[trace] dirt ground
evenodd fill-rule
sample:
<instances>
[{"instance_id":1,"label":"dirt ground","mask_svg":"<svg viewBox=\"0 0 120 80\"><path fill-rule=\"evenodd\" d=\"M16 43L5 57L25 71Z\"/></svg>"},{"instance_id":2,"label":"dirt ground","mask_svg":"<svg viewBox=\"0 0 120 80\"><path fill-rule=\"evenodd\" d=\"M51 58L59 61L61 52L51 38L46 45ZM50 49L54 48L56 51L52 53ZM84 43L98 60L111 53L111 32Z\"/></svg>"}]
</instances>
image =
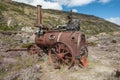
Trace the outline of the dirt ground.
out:
<instances>
[{"instance_id":1,"label":"dirt ground","mask_svg":"<svg viewBox=\"0 0 120 80\"><path fill-rule=\"evenodd\" d=\"M9 48L11 45L6 44L4 40L3 42L3 38L0 38L0 80L120 80L120 76L119 78L114 77L115 73L116 70L120 70L120 32L114 32L116 33L108 34L102 33L98 35L92 36L88 36L87 39L88 43L90 43L88 47L89 53L88 59L89 63L88 68L82 68L78 67L77 69L71 68L69 71L66 67L59 69L54 69L52 65L49 64L48 57L44 52L44 57L40 57L37 55L28 55L27 52L23 51L11 52L5 52L5 49ZM3 36L2 34L1 36Z\"/></svg>"}]
</instances>

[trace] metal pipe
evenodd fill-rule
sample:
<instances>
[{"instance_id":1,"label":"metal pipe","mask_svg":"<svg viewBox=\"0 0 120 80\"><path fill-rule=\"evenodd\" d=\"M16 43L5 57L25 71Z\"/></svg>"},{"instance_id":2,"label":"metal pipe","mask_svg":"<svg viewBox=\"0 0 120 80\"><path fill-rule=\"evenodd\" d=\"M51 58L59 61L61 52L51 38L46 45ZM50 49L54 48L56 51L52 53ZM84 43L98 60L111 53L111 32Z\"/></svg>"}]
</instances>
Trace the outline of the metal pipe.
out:
<instances>
[{"instance_id":1,"label":"metal pipe","mask_svg":"<svg viewBox=\"0 0 120 80\"><path fill-rule=\"evenodd\" d=\"M42 10L41 8L42 6L41 5L37 5L37 22L36 27L40 27L42 23L42 12L41 14Z\"/></svg>"},{"instance_id":2,"label":"metal pipe","mask_svg":"<svg viewBox=\"0 0 120 80\"><path fill-rule=\"evenodd\" d=\"M6 50L6 52L13 51L27 51L29 49L25 48L20 48L16 49L10 49Z\"/></svg>"}]
</instances>

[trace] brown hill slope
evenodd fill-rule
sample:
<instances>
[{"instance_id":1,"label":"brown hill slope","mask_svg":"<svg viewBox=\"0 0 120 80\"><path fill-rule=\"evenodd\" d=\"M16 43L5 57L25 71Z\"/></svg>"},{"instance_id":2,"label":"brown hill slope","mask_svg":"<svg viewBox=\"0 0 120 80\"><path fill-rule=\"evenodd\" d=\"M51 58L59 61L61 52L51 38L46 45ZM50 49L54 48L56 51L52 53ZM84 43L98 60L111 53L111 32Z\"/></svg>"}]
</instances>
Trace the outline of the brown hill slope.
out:
<instances>
[{"instance_id":1,"label":"brown hill slope","mask_svg":"<svg viewBox=\"0 0 120 80\"><path fill-rule=\"evenodd\" d=\"M19 30L21 27L28 26L34 27L34 25L36 18L36 11L35 7L21 3L13 2L10 0L0 0L0 29L3 30L17 30L15 29ZM73 13L73 17L75 18L79 18L81 21L81 30L89 34L94 34L102 32L109 32L113 31L120 30L120 26L117 25L107 21L101 18L91 15L81 14ZM47 25L49 27L56 27L58 25L66 23L66 19L64 18L70 13L56 10L52 10L48 9L47 10L43 10L43 24Z\"/></svg>"}]
</instances>

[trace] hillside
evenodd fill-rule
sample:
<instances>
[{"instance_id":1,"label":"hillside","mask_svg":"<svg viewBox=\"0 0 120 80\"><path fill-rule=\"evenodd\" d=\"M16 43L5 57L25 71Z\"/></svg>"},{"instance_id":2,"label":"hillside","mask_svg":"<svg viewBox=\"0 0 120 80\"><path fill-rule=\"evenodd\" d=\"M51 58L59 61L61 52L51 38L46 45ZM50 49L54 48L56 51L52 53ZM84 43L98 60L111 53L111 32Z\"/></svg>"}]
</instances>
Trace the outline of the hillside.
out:
<instances>
[{"instance_id":1,"label":"hillside","mask_svg":"<svg viewBox=\"0 0 120 80\"><path fill-rule=\"evenodd\" d=\"M42 51L40 51L41 56L37 54L33 55L28 54L27 51L12 51L6 52L6 50L12 47L13 48L18 48L23 44L19 39L20 35L13 35L1 34L0 32L0 80L120 80L120 32L113 32L112 35L110 34L101 33L97 35L89 36L87 39L88 43L89 43L88 47L89 55L87 59L88 59L88 66L87 68L83 68L76 66L76 67L74 66L70 69L67 68L69 67L64 65L60 67L62 68L60 69L55 69L55 67L54 65L50 65L47 53L45 53ZM23 37L22 40L24 39ZM118 74L117 72L118 69Z\"/></svg>"},{"instance_id":2,"label":"hillside","mask_svg":"<svg viewBox=\"0 0 120 80\"><path fill-rule=\"evenodd\" d=\"M17 30L21 29L21 27L29 26L34 28L35 23L36 19L36 8L32 6L21 3L13 2L10 0L0 0L0 29L3 30ZM113 31L120 30L120 26L117 25L107 21L101 18L91 15L81 14L73 13L73 17L75 18L79 18L81 21L81 30L85 32L86 33L90 34L94 34L102 32L109 32ZM43 24L51 28L52 27L56 27L58 25L63 24L67 22L65 17L69 14L69 12L65 12L56 10L52 10L48 9L47 10L43 10Z\"/></svg>"},{"instance_id":3,"label":"hillside","mask_svg":"<svg viewBox=\"0 0 120 80\"><path fill-rule=\"evenodd\" d=\"M120 26L114 24L97 17L91 15L79 14L74 13L73 16L75 18L79 18L81 21L81 30L87 33L86 38L88 45L87 44L88 52L88 59L87 57L88 63L88 67L84 67L77 65L72 66L69 70L65 64L59 64L62 66L57 68L56 69L56 65L51 65L50 63L49 56L47 50L49 50L49 48L44 51L42 50L44 49L39 49L39 53L37 54L32 55L27 51L9 51L9 49L18 49L22 48L23 49L29 46L30 46L30 44L35 42L35 34L33 34L32 30L29 32L22 32L20 31L22 27L24 27L29 26L27 28L31 27L35 29L34 25L36 20L36 9L35 7L24 4L13 2L9 0L0 0L0 80L120 80ZM70 13L54 10L43 10L43 24L47 25L49 27L55 27L58 25L66 23L66 19L64 18ZM70 50L72 46L67 45ZM59 63L57 64L61 63L61 59L58 59ZM8 33L4 32L9 29ZM66 52L63 48L62 52ZM76 44L78 42L74 41L75 45ZM94 35L87 35L89 34L96 34ZM57 58L59 56L56 56L55 59ZM111 32L109 33L104 33L106 32ZM54 51L54 48L51 49ZM35 48L32 49L35 50Z\"/></svg>"}]
</instances>

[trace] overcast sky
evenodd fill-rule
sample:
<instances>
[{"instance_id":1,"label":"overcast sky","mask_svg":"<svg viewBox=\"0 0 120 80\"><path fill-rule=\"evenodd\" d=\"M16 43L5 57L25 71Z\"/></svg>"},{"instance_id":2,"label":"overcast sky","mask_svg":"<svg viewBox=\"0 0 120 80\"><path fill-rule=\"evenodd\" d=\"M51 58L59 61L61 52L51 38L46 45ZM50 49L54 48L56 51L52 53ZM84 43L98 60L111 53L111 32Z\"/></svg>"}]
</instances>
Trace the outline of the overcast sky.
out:
<instances>
[{"instance_id":1,"label":"overcast sky","mask_svg":"<svg viewBox=\"0 0 120 80\"><path fill-rule=\"evenodd\" d=\"M59 10L68 11L73 10L75 12L80 13L93 15L103 18L107 20L115 23L119 25L120 25L120 0L12 0L15 1L28 4L35 6L39 4L40 5L42 5L42 8L47 9L52 9Z\"/></svg>"}]
</instances>

